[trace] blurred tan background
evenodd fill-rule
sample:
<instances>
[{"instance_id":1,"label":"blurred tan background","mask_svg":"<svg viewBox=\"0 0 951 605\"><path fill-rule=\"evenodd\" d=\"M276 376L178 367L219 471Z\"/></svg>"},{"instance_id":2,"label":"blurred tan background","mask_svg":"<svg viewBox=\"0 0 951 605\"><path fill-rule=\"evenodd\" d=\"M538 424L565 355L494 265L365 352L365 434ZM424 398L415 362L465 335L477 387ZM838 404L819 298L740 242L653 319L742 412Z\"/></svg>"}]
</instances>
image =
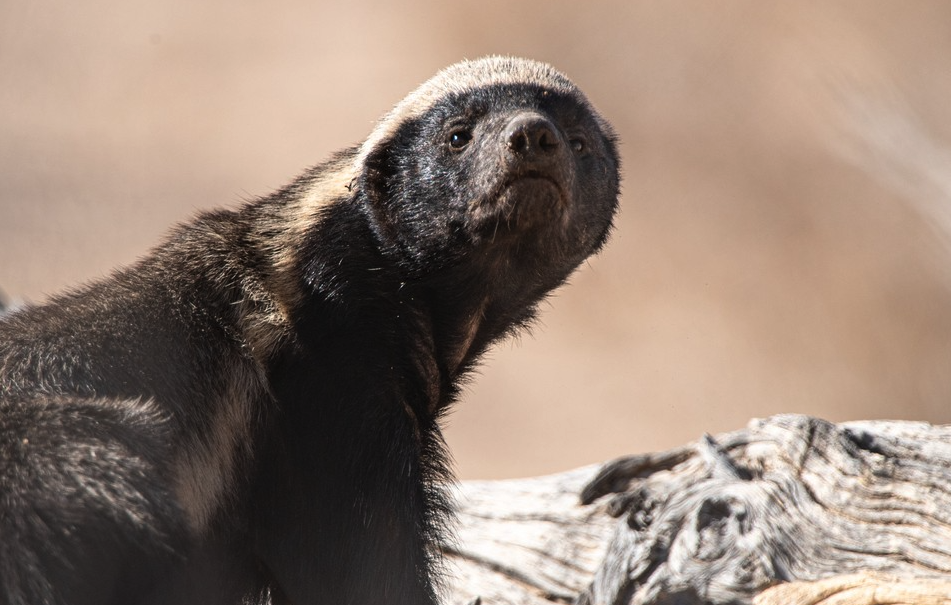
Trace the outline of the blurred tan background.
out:
<instances>
[{"instance_id":1,"label":"blurred tan background","mask_svg":"<svg viewBox=\"0 0 951 605\"><path fill-rule=\"evenodd\" d=\"M0 288L13 300L41 301L48 294L130 262L156 243L169 226L208 206L230 205L274 189L329 152L364 139L378 116L436 70L459 59L493 53L524 55L552 63L575 79L621 134L624 174L622 210L612 243L551 300L533 334L494 349L449 421L448 437L462 477L505 477L553 472L623 454L666 448L776 412L803 412L834 419L901 418L951 422L951 2L617 2L557 3L546 1L359 2L178 0L51 2L0 0Z\"/></svg>"}]
</instances>

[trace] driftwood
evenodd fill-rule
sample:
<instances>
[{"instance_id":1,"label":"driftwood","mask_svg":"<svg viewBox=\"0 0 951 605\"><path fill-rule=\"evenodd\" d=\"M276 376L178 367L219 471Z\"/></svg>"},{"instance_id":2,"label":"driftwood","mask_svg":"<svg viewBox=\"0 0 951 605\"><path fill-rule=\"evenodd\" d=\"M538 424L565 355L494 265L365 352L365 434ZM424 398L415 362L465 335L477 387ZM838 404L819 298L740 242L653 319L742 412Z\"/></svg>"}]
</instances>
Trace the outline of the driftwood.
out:
<instances>
[{"instance_id":1,"label":"driftwood","mask_svg":"<svg viewBox=\"0 0 951 605\"><path fill-rule=\"evenodd\" d=\"M811 417L787 415L752 422L746 429L713 437L663 453L626 457L599 468L589 467L557 475L524 480L462 483L456 496L459 521L455 542L445 546L448 603L463 605L479 597L484 605L574 603L589 605L655 604L864 605L951 603L951 427L912 422L856 422L837 425Z\"/></svg>"}]
</instances>

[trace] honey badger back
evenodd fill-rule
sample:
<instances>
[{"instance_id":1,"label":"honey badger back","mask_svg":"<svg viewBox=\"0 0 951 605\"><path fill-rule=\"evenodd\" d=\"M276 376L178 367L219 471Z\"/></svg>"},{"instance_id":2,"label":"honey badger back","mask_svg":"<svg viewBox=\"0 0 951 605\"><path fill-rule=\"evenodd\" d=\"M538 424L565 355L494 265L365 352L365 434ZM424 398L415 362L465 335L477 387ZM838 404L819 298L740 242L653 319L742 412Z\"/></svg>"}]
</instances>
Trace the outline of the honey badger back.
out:
<instances>
[{"instance_id":1,"label":"honey badger back","mask_svg":"<svg viewBox=\"0 0 951 605\"><path fill-rule=\"evenodd\" d=\"M448 477L438 420L456 395L456 384L489 344L529 321L538 302L605 242L618 199L618 163L612 133L569 80L545 65L517 59L493 58L453 65L412 93L382 120L363 145L341 153L277 193L234 211L208 213L181 227L141 262L95 284L2 318L0 327L0 603L237 603L256 597L279 603L435 603L435 543L449 515L440 487Z\"/></svg>"}]
</instances>

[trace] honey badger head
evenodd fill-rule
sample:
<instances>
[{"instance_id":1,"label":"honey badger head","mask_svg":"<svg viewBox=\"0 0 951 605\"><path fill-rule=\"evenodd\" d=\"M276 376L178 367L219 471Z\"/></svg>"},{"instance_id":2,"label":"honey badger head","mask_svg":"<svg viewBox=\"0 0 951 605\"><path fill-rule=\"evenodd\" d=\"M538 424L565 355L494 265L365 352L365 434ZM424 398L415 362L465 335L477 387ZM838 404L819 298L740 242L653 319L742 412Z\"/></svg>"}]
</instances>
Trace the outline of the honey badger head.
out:
<instances>
[{"instance_id":1,"label":"honey badger head","mask_svg":"<svg viewBox=\"0 0 951 605\"><path fill-rule=\"evenodd\" d=\"M557 286L586 257L598 249L606 239L617 204L619 180L615 136L578 89L566 77L545 64L521 59L493 57L456 64L442 71L403 100L375 129L358 153L358 189L365 198L374 231L388 254L398 257L401 265L416 277L467 264L479 275L523 286L526 300Z\"/></svg>"}]
</instances>

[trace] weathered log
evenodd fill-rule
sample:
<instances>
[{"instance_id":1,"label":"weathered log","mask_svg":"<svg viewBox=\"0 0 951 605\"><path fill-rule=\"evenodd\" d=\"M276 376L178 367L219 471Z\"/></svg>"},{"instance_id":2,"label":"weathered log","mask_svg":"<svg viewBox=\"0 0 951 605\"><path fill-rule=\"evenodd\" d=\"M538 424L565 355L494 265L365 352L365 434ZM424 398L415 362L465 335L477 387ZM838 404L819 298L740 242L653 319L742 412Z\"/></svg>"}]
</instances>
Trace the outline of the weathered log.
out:
<instances>
[{"instance_id":1,"label":"weathered log","mask_svg":"<svg viewBox=\"0 0 951 605\"><path fill-rule=\"evenodd\" d=\"M463 604L479 596L486 605L572 603L596 605L781 604L866 605L951 603L951 426L935 426L924 423L875 421L834 424L811 417L786 415L751 422L747 429L712 437L667 452L622 458L600 468L588 467L554 476L512 481L462 483L457 496L459 523L456 542L446 546L449 602Z\"/></svg>"}]
</instances>

